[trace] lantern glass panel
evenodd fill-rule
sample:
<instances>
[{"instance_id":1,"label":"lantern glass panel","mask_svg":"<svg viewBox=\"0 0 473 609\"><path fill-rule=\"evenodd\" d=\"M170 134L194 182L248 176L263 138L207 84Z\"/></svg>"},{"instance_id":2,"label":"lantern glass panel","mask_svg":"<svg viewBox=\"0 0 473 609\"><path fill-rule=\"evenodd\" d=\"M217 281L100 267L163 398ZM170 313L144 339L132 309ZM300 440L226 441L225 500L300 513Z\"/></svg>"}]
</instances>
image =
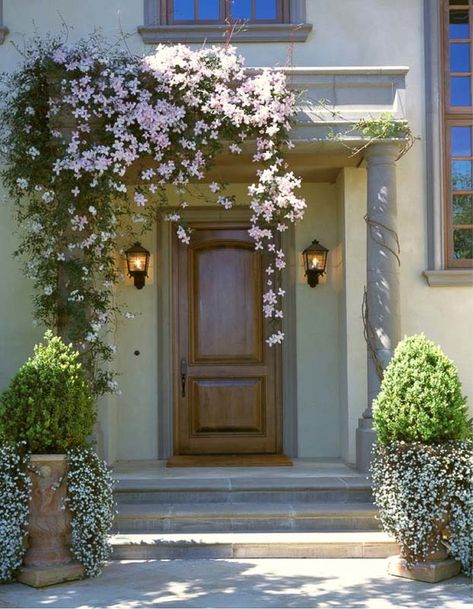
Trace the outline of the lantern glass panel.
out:
<instances>
[{"instance_id":1,"label":"lantern glass panel","mask_svg":"<svg viewBox=\"0 0 473 609\"><path fill-rule=\"evenodd\" d=\"M146 266L147 258L146 254L142 253L134 253L129 255L128 259L129 273L138 272L146 272Z\"/></svg>"},{"instance_id":2,"label":"lantern glass panel","mask_svg":"<svg viewBox=\"0 0 473 609\"><path fill-rule=\"evenodd\" d=\"M325 267L326 259L326 253L322 252L310 252L308 257L309 259L309 269L313 269L321 271L324 271Z\"/></svg>"}]
</instances>

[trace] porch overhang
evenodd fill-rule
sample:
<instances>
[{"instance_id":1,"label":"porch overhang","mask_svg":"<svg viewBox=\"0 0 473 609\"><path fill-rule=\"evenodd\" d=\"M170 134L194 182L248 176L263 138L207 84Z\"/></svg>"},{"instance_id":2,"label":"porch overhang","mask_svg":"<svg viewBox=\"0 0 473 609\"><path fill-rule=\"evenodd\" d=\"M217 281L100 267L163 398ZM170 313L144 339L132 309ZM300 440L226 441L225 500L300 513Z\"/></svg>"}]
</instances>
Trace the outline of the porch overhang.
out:
<instances>
[{"instance_id":1,"label":"porch overhang","mask_svg":"<svg viewBox=\"0 0 473 609\"><path fill-rule=\"evenodd\" d=\"M293 147L287 149L285 154L290 169L306 182L335 182L340 169L344 167L358 167L363 161L363 154L369 140L355 128L359 119L375 119L387 113L397 120L406 120L405 81L409 68L405 66L383 67L287 67L273 69L286 74L290 88L299 92L293 128L289 136ZM252 157L256 149L255 141L248 141L241 144L242 153L238 155L224 153L219 155L213 168L208 171L202 182L220 181L238 183L252 183L255 178L255 164ZM127 173L128 182L133 183L136 172L154 164L150 158L136 163ZM257 72L263 68L248 68L248 72ZM383 140L401 144L403 140Z\"/></svg>"},{"instance_id":2,"label":"porch overhang","mask_svg":"<svg viewBox=\"0 0 473 609\"><path fill-rule=\"evenodd\" d=\"M351 67L294 67L274 68L286 75L290 88L299 92L295 120L290 136L293 148L287 149L286 155L290 168L305 181L334 182L341 167L358 167L363 160L363 152L369 140L355 128L360 119L375 119L384 114L389 114L396 120L406 120L406 76L409 70L407 66ZM220 154L216 168L208 174L207 179L212 180L225 172L225 181L246 182L254 180L254 164L252 160L255 144L247 141L242 147L242 153L236 162L235 155ZM248 72L261 70L263 68L249 68ZM404 140L388 140L401 144Z\"/></svg>"}]
</instances>

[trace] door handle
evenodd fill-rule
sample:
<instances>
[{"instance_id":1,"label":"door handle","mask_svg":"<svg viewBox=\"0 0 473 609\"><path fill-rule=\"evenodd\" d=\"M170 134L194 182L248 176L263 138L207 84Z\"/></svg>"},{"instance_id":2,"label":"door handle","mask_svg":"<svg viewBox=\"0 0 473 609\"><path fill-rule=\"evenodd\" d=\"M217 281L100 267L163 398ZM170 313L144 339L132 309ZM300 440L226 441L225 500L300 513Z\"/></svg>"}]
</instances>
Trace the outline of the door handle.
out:
<instances>
[{"instance_id":1,"label":"door handle","mask_svg":"<svg viewBox=\"0 0 473 609\"><path fill-rule=\"evenodd\" d=\"M187 370L187 360L184 358L182 358L180 364L181 386L181 397L185 398L186 396L186 392Z\"/></svg>"}]
</instances>

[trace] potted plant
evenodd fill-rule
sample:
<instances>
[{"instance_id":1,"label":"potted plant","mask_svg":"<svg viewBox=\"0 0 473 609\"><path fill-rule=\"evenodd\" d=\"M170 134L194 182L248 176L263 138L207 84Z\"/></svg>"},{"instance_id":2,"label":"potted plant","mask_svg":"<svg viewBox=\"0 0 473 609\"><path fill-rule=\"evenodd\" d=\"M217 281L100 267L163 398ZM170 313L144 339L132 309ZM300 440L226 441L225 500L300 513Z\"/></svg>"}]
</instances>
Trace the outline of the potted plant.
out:
<instances>
[{"instance_id":1,"label":"potted plant","mask_svg":"<svg viewBox=\"0 0 473 609\"><path fill-rule=\"evenodd\" d=\"M114 516L111 479L107 468L87 444L95 419L93 399L88 380L79 360L79 354L48 331L45 336L45 342L35 347L33 356L21 367L0 399L0 439L2 443L0 478L0 502L10 502L15 506L15 510L0 510L0 529L9 530L14 538L9 541L8 551L0 552L8 557L0 570L0 579L8 579L23 557L23 565L15 575L19 581L35 586L42 586L96 574L107 557L106 533Z\"/></svg>"},{"instance_id":2,"label":"potted plant","mask_svg":"<svg viewBox=\"0 0 473 609\"><path fill-rule=\"evenodd\" d=\"M373 404L373 419L378 438L372 463L373 491L383 529L394 536L401 549L400 557L390 558L388 569L391 574L432 583L457 575L462 568L468 573L472 568L473 530L473 447L471 422L468 418L466 402L455 366L436 345L423 336L413 336L400 342L384 374L379 394Z\"/></svg>"}]
</instances>

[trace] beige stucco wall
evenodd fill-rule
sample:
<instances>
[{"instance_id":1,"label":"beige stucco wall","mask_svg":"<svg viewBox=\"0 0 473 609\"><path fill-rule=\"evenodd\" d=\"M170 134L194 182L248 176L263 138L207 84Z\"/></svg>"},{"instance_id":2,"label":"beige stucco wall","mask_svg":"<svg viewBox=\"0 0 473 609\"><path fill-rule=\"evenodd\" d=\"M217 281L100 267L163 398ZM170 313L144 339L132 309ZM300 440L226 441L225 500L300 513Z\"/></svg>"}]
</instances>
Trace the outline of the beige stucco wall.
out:
<instances>
[{"instance_id":1,"label":"beige stucco wall","mask_svg":"<svg viewBox=\"0 0 473 609\"><path fill-rule=\"evenodd\" d=\"M337 373L339 365L338 332L338 299L333 252L338 244L336 191L335 184L305 184L303 192L308 204L304 221L296 226L296 247L298 266L296 289L297 348L298 425L299 453L300 457L338 457L340 453L339 427L340 423L340 399ZM331 251L328 261L327 277L321 279L320 285L313 289L308 286L304 274L300 252L311 243L315 237Z\"/></svg>"},{"instance_id":2,"label":"beige stucco wall","mask_svg":"<svg viewBox=\"0 0 473 609\"><path fill-rule=\"evenodd\" d=\"M422 42L423 17L422 12L423 0L310 0L306 0L307 21L314 26L306 42L292 45L285 43L243 44L239 47L249 65L351 66L356 65L412 65L415 51ZM4 22L11 32L10 38L18 42L36 29L39 33L50 32L59 33L65 24L70 27L69 36L71 40L88 35L98 27L106 38L116 39L124 34L128 36L127 45L134 52L141 52L146 48L136 30L137 26L143 25L143 0L29 0L3 0L4 10Z\"/></svg>"},{"instance_id":3,"label":"beige stucco wall","mask_svg":"<svg viewBox=\"0 0 473 609\"><path fill-rule=\"evenodd\" d=\"M457 365L471 407L473 400L473 288L430 288L421 274L427 267L427 208L426 191L423 44L423 0L307 0L308 19L315 27L305 44L240 45L249 65L346 66L407 65L407 114L412 130L422 138L398 165L398 204L401 251L401 302L403 335L421 331L440 344ZM296 288L297 330L298 430L300 456L341 457L353 463L355 455L354 435L357 419L366 405L366 378L361 320L361 299L364 280L364 252L365 168L345 168L335 184L307 184L303 187L309 203L306 219L296 230L297 253L316 236L331 249L329 272L325 283L312 291L305 285L300 271ZM153 280L141 294L127 284L120 287L118 297L128 299L130 309L142 310L142 315L117 329L116 343L120 346L115 366L121 373L122 396L105 398L99 412L105 454L112 458L154 458L157 453L157 333L153 331L156 323L157 287ZM72 27L68 38L75 39L101 27L105 38L116 39L120 32L134 32L143 22L143 0L4 0L4 21L12 33L0 50L0 70L12 70L20 57L9 41L13 40L19 47L35 28L40 33L59 31L63 20ZM0 290L0 388L4 387L42 333L31 322L30 288L10 256L16 245L10 207L0 192L0 246L3 280ZM132 52L142 52L145 48L137 34L126 41ZM154 253L156 235L150 235L145 243Z\"/></svg>"}]
</instances>

